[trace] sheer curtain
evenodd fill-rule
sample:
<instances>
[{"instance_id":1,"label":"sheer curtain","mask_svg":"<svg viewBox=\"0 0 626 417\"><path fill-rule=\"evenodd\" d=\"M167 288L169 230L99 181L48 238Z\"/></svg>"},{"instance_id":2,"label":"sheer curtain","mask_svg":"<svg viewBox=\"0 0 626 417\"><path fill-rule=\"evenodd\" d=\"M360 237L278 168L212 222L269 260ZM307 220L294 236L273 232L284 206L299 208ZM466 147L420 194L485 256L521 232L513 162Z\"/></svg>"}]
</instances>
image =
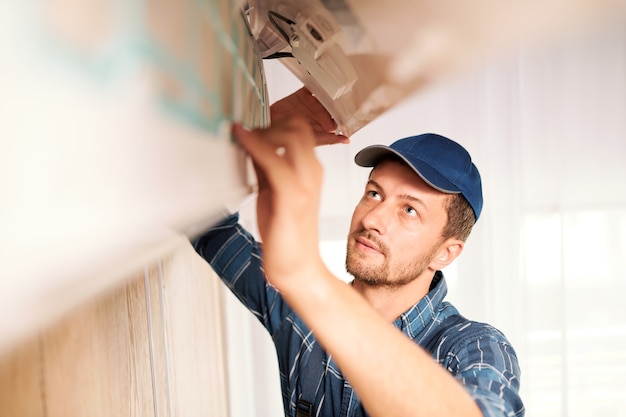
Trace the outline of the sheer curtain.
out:
<instances>
[{"instance_id":1,"label":"sheer curtain","mask_svg":"<svg viewBox=\"0 0 626 417\"><path fill-rule=\"evenodd\" d=\"M325 167L325 184L321 214L322 253L332 270L344 278L345 236L353 207L362 192L368 170L354 166L352 159L357 150L371 143L389 143L400 137L428 131L444 134L464 144L473 156L484 178L485 209L461 257L444 272L450 283L449 299L469 318L490 322L504 331L517 349L522 369L522 389L528 416L626 416L626 282L622 275L626 265L626 29L618 27L551 48L524 50L428 88L355 134L350 145L320 148L318 153ZM269 338L230 295L226 295L231 406L231 416L281 415L282 410L275 355ZM268 84L272 100L294 90L297 86L279 66L268 64ZM252 203L242 210L244 222L254 228Z\"/></svg>"}]
</instances>

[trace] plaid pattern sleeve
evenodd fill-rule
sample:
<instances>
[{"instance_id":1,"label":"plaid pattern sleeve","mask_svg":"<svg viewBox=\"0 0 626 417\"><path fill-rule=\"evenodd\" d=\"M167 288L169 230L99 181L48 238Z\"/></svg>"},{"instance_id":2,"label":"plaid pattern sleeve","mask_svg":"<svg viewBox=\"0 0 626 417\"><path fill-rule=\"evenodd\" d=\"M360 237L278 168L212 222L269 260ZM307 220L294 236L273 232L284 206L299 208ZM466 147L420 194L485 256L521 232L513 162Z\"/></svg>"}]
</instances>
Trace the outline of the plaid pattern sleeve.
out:
<instances>
[{"instance_id":1,"label":"plaid pattern sleeve","mask_svg":"<svg viewBox=\"0 0 626 417\"><path fill-rule=\"evenodd\" d=\"M520 382L519 378L520 370L516 354L513 348L502 333L490 325L471 321L467 321L448 330L433 353L438 362L448 369L464 387L476 402L485 417L524 417L525 411L519 392Z\"/></svg>"},{"instance_id":2,"label":"plaid pattern sleeve","mask_svg":"<svg viewBox=\"0 0 626 417\"><path fill-rule=\"evenodd\" d=\"M191 242L197 253L208 262L217 274L233 293L261 322L272 335L290 312L274 287L267 283L262 265L260 244L238 223L239 217L237 213L232 214Z\"/></svg>"}]
</instances>

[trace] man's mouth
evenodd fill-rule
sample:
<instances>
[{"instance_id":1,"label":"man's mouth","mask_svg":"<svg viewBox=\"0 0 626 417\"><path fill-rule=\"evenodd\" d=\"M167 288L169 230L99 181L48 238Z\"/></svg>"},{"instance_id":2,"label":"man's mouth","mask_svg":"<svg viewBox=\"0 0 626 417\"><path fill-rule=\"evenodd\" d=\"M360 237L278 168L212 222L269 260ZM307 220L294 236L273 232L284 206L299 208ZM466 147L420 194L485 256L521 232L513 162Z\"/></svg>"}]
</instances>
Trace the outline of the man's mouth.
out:
<instances>
[{"instance_id":1,"label":"man's mouth","mask_svg":"<svg viewBox=\"0 0 626 417\"><path fill-rule=\"evenodd\" d=\"M378 244L373 241L374 240L369 239L363 235L354 237L357 244L357 246L361 251L368 252L373 252L383 254L383 252Z\"/></svg>"}]
</instances>

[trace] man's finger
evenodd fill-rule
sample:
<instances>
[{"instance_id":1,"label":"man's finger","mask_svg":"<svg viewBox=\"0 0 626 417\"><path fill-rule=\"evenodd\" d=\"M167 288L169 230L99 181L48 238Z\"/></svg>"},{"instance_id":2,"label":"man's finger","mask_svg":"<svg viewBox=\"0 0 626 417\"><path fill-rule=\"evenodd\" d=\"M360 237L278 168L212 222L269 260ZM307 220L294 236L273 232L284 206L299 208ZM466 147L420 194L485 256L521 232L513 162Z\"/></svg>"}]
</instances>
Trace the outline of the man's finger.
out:
<instances>
[{"instance_id":1,"label":"man's finger","mask_svg":"<svg viewBox=\"0 0 626 417\"><path fill-rule=\"evenodd\" d=\"M267 129L259 129L252 131L258 135L260 141L270 149L274 155L266 157L272 160L272 164L288 164L291 171L295 173L304 170L308 169L311 159L315 158L315 153L316 139L308 122L304 118L296 117L275 123ZM280 156L280 161L276 160L276 156Z\"/></svg>"},{"instance_id":2,"label":"man's finger","mask_svg":"<svg viewBox=\"0 0 626 417\"><path fill-rule=\"evenodd\" d=\"M277 148L281 149L283 158L290 166L291 172L296 175L311 175L311 169L316 169L317 160L314 149L317 144L317 138L314 134L310 125L305 118L295 117L278 123L262 132L263 139L274 143Z\"/></svg>"},{"instance_id":3,"label":"man's finger","mask_svg":"<svg viewBox=\"0 0 626 417\"><path fill-rule=\"evenodd\" d=\"M332 133L326 133L324 134L317 134L317 145L320 146L324 145L343 144L350 144L350 138L344 135L339 135Z\"/></svg>"},{"instance_id":4,"label":"man's finger","mask_svg":"<svg viewBox=\"0 0 626 417\"><path fill-rule=\"evenodd\" d=\"M335 135L337 124L324 107L318 100L306 87L305 86L288 96L276 102L270 107L272 124L297 116L305 118L312 128L317 140L316 145L327 145L341 143L348 143L349 139L343 135Z\"/></svg>"},{"instance_id":5,"label":"man's finger","mask_svg":"<svg viewBox=\"0 0 626 417\"><path fill-rule=\"evenodd\" d=\"M232 129L233 133L242 147L246 150L253 160L259 183L259 187L263 187L275 184L276 178L285 177L288 175L285 161L277 152L278 147L271 141L263 137L262 130L248 131L238 124L234 124Z\"/></svg>"},{"instance_id":6,"label":"man's finger","mask_svg":"<svg viewBox=\"0 0 626 417\"><path fill-rule=\"evenodd\" d=\"M267 129L259 129L249 132L239 126L235 126L233 130L240 143L248 152L257 166L257 174L268 181L270 188L290 188L294 182L304 178L311 179L318 178L320 168L314 150L317 141L305 119L293 118L276 124Z\"/></svg>"}]
</instances>

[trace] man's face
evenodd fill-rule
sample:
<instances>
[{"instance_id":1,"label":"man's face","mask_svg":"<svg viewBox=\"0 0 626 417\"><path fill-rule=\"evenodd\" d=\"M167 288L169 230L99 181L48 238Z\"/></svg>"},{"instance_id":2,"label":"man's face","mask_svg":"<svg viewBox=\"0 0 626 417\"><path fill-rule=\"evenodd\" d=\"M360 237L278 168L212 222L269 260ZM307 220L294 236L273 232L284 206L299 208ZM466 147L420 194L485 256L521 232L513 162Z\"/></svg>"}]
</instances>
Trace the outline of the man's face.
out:
<instances>
[{"instance_id":1,"label":"man's face","mask_svg":"<svg viewBox=\"0 0 626 417\"><path fill-rule=\"evenodd\" d=\"M441 232L447 221L446 201L447 195L434 189L424 182L413 170L403 163L396 161L382 161L372 171L363 196L355 208L352 219L348 239L346 263L347 270L359 281L372 286L398 287L407 284L415 279L426 270L443 242L441 236Z\"/></svg>"}]
</instances>

